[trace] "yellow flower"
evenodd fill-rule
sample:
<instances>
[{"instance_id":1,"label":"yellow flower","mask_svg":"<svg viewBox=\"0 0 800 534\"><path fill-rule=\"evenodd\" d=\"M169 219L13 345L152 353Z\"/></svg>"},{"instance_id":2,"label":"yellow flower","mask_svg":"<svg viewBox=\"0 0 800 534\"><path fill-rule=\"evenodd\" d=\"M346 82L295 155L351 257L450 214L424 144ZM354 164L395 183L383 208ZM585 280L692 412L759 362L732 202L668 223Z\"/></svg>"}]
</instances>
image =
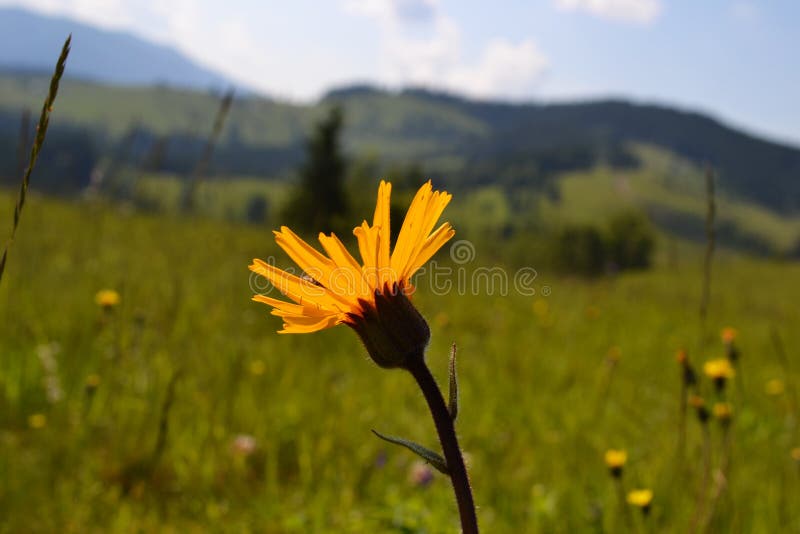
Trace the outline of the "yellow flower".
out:
<instances>
[{"instance_id":1,"label":"yellow flower","mask_svg":"<svg viewBox=\"0 0 800 534\"><path fill-rule=\"evenodd\" d=\"M310 333L342 324L352 327L362 339L374 361L384 367L397 367L409 353L422 350L429 340L430 334L427 324L407 298L414 290L409 278L421 267L456 233L449 223L444 223L434 231L434 227L451 198L450 194L433 190L430 180L421 187L412 201L391 254L390 204L391 184L381 181L372 226L366 220L352 231L357 238L361 264L350 254L336 235L319 233L318 238L326 254L313 248L285 226L275 233L276 242L304 272L303 276L297 276L255 258L250 266L252 271L266 278L293 303L263 295L254 295L253 300L273 306L272 314L283 318L283 328L279 333Z\"/></svg>"},{"instance_id":2,"label":"yellow flower","mask_svg":"<svg viewBox=\"0 0 800 534\"><path fill-rule=\"evenodd\" d=\"M791 450L790 454L793 460L800 462L800 447L796 447Z\"/></svg>"},{"instance_id":3,"label":"yellow flower","mask_svg":"<svg viewBox=\"0 0 800 534\"><path fill-rule=\"evenodd\" d=\"M542 298L537 298L533 303L533 310L535 315L541 319L547 317L549 312L549 303L546 299Z\"/></svg>"},{"instance_id":4,"label":"yellow flower","mask_svg":"<svg viewBox=\"0 0 800 534\"><path fill-rule=\"evenodd\" d=\"M712 411L715 417L721 421L726 422L730 420L732 416L733 410L732 405L727 402L718 402L713 405Z\"/></svg>"},{"instance_id":5,"label":"yellow flower","mask_svg":"<svg viewBox=\"0 0 800 534\"><path fill-rule=\"evenodd\" d=\"M644 509L648 509L653 499L653 492L648 489L638 489L630 491L627 495L627 502L632 505Z\"/></svg>"},{"instance_id":6,"label":"yellow flower","mask_svg":"<svg viewBox=\"0 0 800 534\"><path fill-rule=\"evenodd\" d=\"M703 368L705 374L710 378L714 380L722 379L723 380L732 378L734 376L735 372L729 360L725 358L706 361Z\"/></svg>"},{"instance_id":7,"label":"yellow flower","mask_svg":"<svg viewBox=\"0 0 800 534\"><path fill-rule=\"evenodd\" d=\"M255 376L259 376L263 375L266 370L266 364L261 360L256 359L251 361L249 365L249 369L251 374Z\"/></svg>"},{"instance_id":8,"label":"yellow flower","mask_svg":"<svg viewBox=\"0 0 800 534\"><path fill-rule=\"evenodd\" d=\"M738 336L738 331L731 327L726 327L721 330L720 336L722 340L725 344L729 344L734 342Z\"/></svg>"},{"instance_id":9,"label":"yellow flower","mask_svg":"<svg viewBox=\"0 0 800 534\"><path fill-rule=\"evenodd\" d=\"M606 464L609 469L612 476L618 477L622 474L622 470L627 460L627 452L623 450L608 449L605 454L604 459Z\"/></svg>"},{"instance_id":10,"label":"yellow flower","mask_svg":"<svg viewBox=\"0 0 800 534\"><path fill-rule=\"evenodd\" d=\"M118 305L120 301L120 295L114 290L109 289L105 289L97 292L95 296L95 301L98 306L108 309Z\"/></svg>"},{"instance_id":11,"label":"yellow flower","mask_svg":"<svg viewBox=\"0 0 800 534\"><path fill-rule=\"evenodd\" d=\"M778 396L784 393L785 388L783 380L777 379L770 379L765 385L765 391L767 395L774 396Z\"/></svg>"},{"instance_id":12,"label":"yellow flower","mask_svg":"<svg viewBox=\"0 0 800 534\"><path fill-rule=\"evenodd\" d=\"M28 420L29 427L33 429L40 429L46 426L47 422L47 419L45 415L40 413L29 415Z\"/></svg>"}]
</instances>

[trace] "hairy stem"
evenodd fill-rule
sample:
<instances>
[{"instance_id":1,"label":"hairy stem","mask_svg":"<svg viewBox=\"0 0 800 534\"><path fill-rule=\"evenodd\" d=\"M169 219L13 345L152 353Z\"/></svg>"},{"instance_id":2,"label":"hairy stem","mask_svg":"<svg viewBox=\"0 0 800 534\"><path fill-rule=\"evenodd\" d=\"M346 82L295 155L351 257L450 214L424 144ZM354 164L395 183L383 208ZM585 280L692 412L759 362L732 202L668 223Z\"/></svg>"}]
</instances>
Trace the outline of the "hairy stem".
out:
<instances>
[{"instance_id":1,"label":"hairy stem","mask_svg":"<svg viewBox=\"0 0 800 534\"><path fill-rule=\"evenodd\" d=\"M433 417L454 490L458 506L463 534L478 534L477 518L471 489L466 469L455 431L454 423L443 396L432 374L424 361L424 357L413 358L407 369L415 379L423 393Z\"/></svg>"}]
</instances>

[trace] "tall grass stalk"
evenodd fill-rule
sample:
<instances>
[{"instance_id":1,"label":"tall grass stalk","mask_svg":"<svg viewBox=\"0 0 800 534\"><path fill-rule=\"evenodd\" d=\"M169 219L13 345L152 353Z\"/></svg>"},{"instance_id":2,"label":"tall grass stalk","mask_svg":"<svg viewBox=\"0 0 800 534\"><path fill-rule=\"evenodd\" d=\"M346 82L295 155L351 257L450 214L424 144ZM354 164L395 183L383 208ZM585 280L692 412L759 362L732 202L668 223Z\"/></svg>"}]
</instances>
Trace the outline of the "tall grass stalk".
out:
<instances>
[{"instance_id":1,"label":"tall grass stalk","mask_svg":"<svg viewBox=\"0 0 800 534\"><path fill-rule=\"evenodd\" d=\"M212 158L214 148L223 128L234 97L234 93L233 89L229 89L222 98L215 118L211 133L207 141L203 151L192 172L187 181L182 200L182 208L186 211L192 211L196 205L196 192L198 188L200 180L207 170Z\"/></svg>"},{"instance_id":2,"label":"tall grass stalk","mask_svg":"<svg viewBox=\"0 0 800 534\"><path fill-rule=\"evenodd\" d=\"M17 163L16 176L23 176L25 171L26 165L28 161L28 151L30 132L30 109L26 108L21 112L20 122L20 126L18 138Z\"/></svg>"},{"instance_id":3,"label":"tall grass stalk","mask_svg":"<svg viewBox=\"0 0 800 534\"><path fill-rule=\"evenodd\" d=\"M14 241L29 187L31 175L45 140L51 114L58 90L60 81L63 75L67 58L70 52L71 38L71 33L65 41L55 67L55 71L51 78L48 94L44 102L36 129L36 133L22 181L15 208L13 224L10 237L7 242L0 260L0 284L2 280L9 251Z\"/></svg>"},{"instance_id":4,"label":"tall grass stalk","mask_svg":"<svg viewBox=\"0 0 800 534\"><path fill-rule=\"evenodd\" d=\"M703 272L703 280L701 297L699 310L701 326L701 340L705 335L705 324L709 305L713 255L716 243L715 221L716 213L715 190L715 178L713 169L710 166L706 168L705 174L706 196L707 204L705 228L706 238L706 247L704 255Z\"/></svg>"},{"instance_id":5,"label":"tall grass stalk","mask_svg":"<svg viewBox=\"0 0 800 534\"><path fill-rule=\"evenodd\" d=\"M781 364L784 377L785 387L789 403L792 427L792 441L796 443L797 433L797 423L799 403L797 390L794 382L788 357L781 337L777 329L773 326L771 329L771 340L776 353Z\"/></svg>"}]
</instances>

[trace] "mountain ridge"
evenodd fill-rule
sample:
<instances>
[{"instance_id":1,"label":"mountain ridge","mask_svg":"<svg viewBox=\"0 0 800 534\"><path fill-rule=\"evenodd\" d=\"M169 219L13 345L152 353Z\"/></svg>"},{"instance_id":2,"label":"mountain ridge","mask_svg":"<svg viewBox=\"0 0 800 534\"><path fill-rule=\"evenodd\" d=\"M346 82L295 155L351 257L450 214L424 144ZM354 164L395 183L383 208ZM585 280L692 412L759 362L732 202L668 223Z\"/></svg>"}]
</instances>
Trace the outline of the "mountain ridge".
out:
<instances>
[{"instance_id":1,"label":"mountain ridge","mask_svg":"<svg viewBox=\"0 0 800 534\"><path fill-rule=\"evenodd\" d=\"M69 33L73 35L72 47L67 75L74 78L119 85L149 85L160 84L198 89L221 88L236 85L227 77L199 64L171 46L159 44L125 31L104 29L63 16L53 16L16 7L0 7L0 68L7 71L51 72L54 58Z\"/></svg>"}]
</instances>

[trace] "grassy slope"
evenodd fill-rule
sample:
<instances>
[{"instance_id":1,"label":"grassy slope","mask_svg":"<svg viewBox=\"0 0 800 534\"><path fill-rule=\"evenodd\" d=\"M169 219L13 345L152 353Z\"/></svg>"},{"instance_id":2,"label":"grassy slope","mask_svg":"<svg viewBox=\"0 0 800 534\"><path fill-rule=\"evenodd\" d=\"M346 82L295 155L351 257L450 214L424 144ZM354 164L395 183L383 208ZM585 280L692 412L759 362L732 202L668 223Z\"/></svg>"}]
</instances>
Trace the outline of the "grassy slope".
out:
<instances>
[{"instance_id":1,"label":"grassy slope","mask_svg":"<svg viewBox=\"0 0 800 534\"><path fill-rule=\"evenodd\" d=\"M219 96L199 92L162 88L105 86L67 78L59 95L59 120L68 121L100 129L115 137L120 137L135 124L142 124L157 134L180 133L196 134L209 131L219 102ZM448 138L460 138L465 135L480 136L487 134L487 125L451 107L439 105L412 95L396 96L378 95L347 101L347 143L355 151L376 152L385 157L406 158L412 155L431 154L448 146ZM237 99L231 110L225 136L233 133L232 124L240 141L256 146L283 147L302 141L327 104L299 105L258 98ZM0 74L0 102L5 109L34 108L48 81L40 77L23 78ZM408 131L418 131L417 136L410 136Z\"/></svg>"},{"instance_id":2,"label":"grassy slope","mask_svg":"<svg viewBox=\"0 0 800 534\"><path fill-rule=\"evenodd\" d=\"M538 209L544 219L558 224L567 222L596 223L603 220L616 211L633 208L638 208L663 215L670 214L675 218L693 220L696 224L695 236L702 237L705 213L707 208L703 183L702 171L668 152L653 147L639 146L637 152L643 163L642 168L631 171L597 168L590 172L581 172L565 175L559 182L561 197L557 203L543 199ZM717 197L717 225L731 225L743 234L766 243L776 251L786 251L800 240L800 217L780 215L754 203L728 196L723 193ZM670 232L670 221L664 221L662 230Z\"/></svg>"},{"instance_id":3,"label":"grassy slope","mask_svg":"<svg viewBox=\"0 0 800 534\"><path fill-rule=\"evenodd\" d=\"M428 489L416 488L407 481L412 454L374 440L370 427L434 445L435 436L418 392L403 373L381 371L366 359L355 337L344 328L309 336L291 337L275 335L278 324L264 307L249 301L247 261L276 253L269 230L210 221L136 215L100 205L71 206L34 196L30 199L0 293L0 511L6 531L130 532L135 530L305 532L455 532L455 512L447 482L439 475ZM733 469L714 531L774 532L800 529L800 514L789 496L800 491L800 474L787 453L800 437L793 435L786 396L768 398L763 392L764 381L778 376L796 387L799 369L785 376L768 340L773 325L783 333L790 356L798 353L800 266L726 257L716 263L707 336L698 337L699 256L687 251L673 267L591 283L538 274L535 289L552 288L549 298L476 294L436 296L423 282L416 303L432 324L433 340L428 356L435 373L444 379L449 342L459 342L462 411L457 425L469 456L481 521L487 532L590 532L593 514L599 513L608 531L620 530L621 518L601 456L606 447L625 447L631 452L625 484L652 486L656 496L651 518L656 530L685 531L692 513L700 459L698 428L691 424L685 468L676 467L675 445L678 375L673 353L685 344L696 361L722 354L715 332L726 324L740 328L745 395L734 391ZM166 452L153 484L132 484L130 495L122 496L117 481L122 468L151 450L167 380L177 367L185 372L177 387ZM47 403L38 349L57 343L58 378L65 395L59 403ZM107 321L93 303L94 293L105 286L120 290L123 303ZM231 454L231 441L238 432L255 435L261 450L250 462ZM605 358L612 346L622 351L605 403L602 392L610 371ZM84 380L92 372L103 378L92 402L85 393ZM0 221L10 220L13 197L1 194ZM37 412L47 416L45 428L28 428L28 417ZM480 249L467 271L483 263ZM715 459L721 432L714 424Z\"/></svg>"}]
</instances>

